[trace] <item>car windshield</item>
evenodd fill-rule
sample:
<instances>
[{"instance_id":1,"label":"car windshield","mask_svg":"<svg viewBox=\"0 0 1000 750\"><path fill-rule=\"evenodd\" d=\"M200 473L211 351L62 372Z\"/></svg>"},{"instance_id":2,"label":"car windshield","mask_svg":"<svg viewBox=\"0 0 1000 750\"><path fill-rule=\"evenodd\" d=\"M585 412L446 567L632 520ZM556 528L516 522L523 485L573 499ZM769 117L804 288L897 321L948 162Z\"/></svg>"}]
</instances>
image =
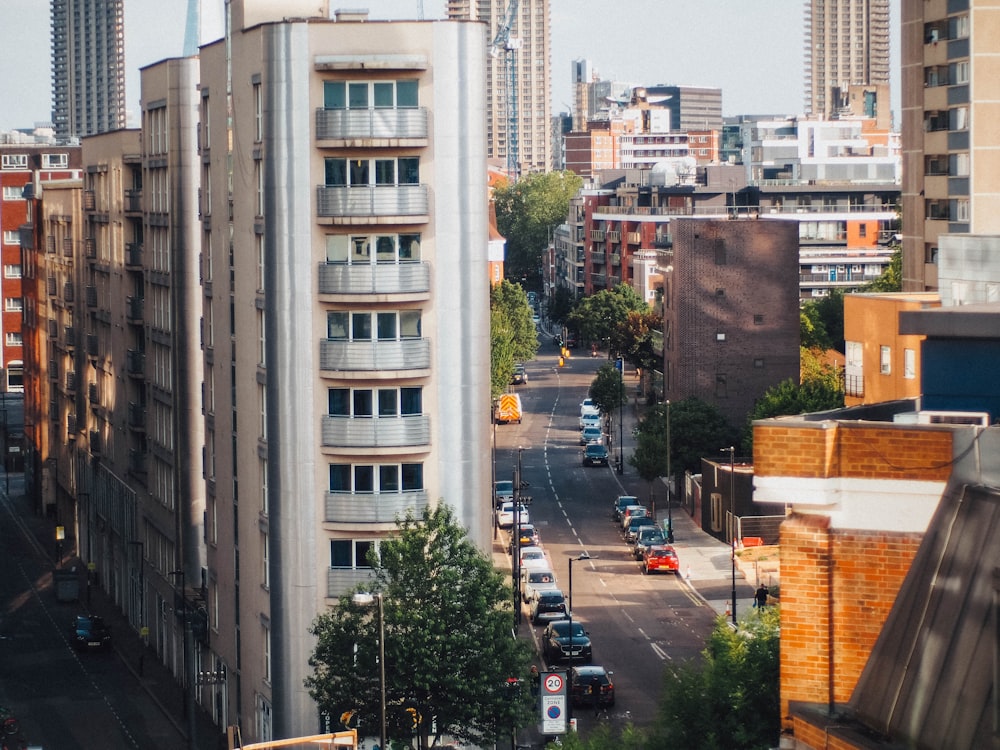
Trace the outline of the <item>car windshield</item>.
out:
<instances>
[{"instance_id":1,"label":"car windshield","mask_svg":"<svg viewBox=\"0 0 1000 750\"><path fill-rule=\"evenodd\" d=\"M542 592L539 597L540 603L548 605L553 604L560 604L564 602L564 597L561 592L555 591L549 591L547 592Z\"/></svg>"},{"instance_id":2,"label":"car windshield","mask_svg":"<svg viewBox=\"0 0 1000 750\"><path fill-rule=\"evenodd\" d=\"M497 495L513 495L513 481L498 481L495 485Z\"/></svg>"},{"instance_id":3,"label":"car windshield","mask_svg":"<svg viewBox=\"0 0 1000 750\"><path fill-rule=\"evenodd\" d=\"M561 621L552 624L552 631L559 637L569 637L570 631L570 623L567 621ZM572 624L572 634L574 638L578 637L582 637L586 635L583 625L575 620Z\"/></svg>"}]
</instances>

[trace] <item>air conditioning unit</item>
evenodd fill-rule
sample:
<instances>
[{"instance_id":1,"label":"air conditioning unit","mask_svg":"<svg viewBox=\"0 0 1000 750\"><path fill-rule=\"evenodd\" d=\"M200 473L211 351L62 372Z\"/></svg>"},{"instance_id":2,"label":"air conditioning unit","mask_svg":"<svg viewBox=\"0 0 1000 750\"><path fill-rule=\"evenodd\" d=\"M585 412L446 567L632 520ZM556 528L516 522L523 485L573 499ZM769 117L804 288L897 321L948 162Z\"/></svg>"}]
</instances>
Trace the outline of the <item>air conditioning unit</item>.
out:
<instances>
[{"instance_id":1,"label":"air conditioning unit","mask_svg":"<svg viewBox=\"0 0 1000 750\"><path fill-rule=\"evenodd\" d=\"M917 415L917 424L945 424L989 426L990 422L990 416L988 412L937 411L919 411Z\"/></svg>"}]
</instances>

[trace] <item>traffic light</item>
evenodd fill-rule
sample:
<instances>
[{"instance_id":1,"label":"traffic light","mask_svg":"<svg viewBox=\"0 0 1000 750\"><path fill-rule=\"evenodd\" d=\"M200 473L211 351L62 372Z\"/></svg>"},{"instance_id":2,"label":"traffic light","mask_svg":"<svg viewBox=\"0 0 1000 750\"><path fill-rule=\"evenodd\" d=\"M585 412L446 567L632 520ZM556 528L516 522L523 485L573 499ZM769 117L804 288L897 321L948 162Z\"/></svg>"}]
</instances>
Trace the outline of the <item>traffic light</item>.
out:
<instances>
[{"instance_id":1,"label":"traffic light","mask_svg":"<svg viewBox=\"0 0 1000 750\"><path fill-rule=\"evenodd\" d=\"M406 712L411 716L411 728L416 729L420 721L420 716L416 708L412 707L407 707Z\"/></svg>"},{"instance_id":2,"label":"traffic light","mask_svg":"<svg viewBox=\"0 0 1000 750\"><path fill-rule=\"evenodd\" d=\"M344 727L349 727L354 714L354 710L349 710L343 712L340 717L340 720Z\"/></svg>"},{"instance_id":3,"label":"traffic light","mask_svg":"<svg viewBox=\"0 0 1000 750\"><path fill-rule=\"evenodd\" d=\"M558 361L558 365L559 367L563 367L565 363L564 361L564 357L560 356Z\"/></svg>"}]
</instances>

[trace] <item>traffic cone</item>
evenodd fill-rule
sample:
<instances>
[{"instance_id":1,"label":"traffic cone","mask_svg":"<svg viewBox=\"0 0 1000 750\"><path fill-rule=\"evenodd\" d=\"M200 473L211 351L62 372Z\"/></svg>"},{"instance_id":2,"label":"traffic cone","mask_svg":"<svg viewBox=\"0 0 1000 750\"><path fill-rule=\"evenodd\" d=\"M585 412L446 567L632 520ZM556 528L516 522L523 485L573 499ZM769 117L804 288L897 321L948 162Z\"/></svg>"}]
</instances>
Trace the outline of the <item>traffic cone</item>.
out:
<instances>
[{"instance_id":1,"label":"traffic cone","mask_svg":"<svg viewBox=\"0 0 1000 750\"><path fill-rule=\"evenodd\" d=\"M691 579L691 569L690 565L688 565L686 570L685 577L686 581Z\"/></svg>"},{"instance_id":2,"label":"traffic cone","mask_svg":"<svg viewBox=\"0 0 1000 750\"><path fill-rule=\"evenodd\" d=\"M731 616L731 605L729 601L727 600L725 612L725 613L726 618Z\"/></svg>"}]
</instances>

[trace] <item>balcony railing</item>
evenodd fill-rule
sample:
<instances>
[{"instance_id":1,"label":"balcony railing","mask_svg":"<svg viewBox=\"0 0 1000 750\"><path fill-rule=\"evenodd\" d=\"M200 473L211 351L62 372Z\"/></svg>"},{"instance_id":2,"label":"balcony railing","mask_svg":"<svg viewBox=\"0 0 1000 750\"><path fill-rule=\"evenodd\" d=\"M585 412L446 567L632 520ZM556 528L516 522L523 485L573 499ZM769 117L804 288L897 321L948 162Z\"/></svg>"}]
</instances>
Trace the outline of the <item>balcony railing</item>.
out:
<instances>
[{"instance_id":1,"label":"balcony railing","mask_svg":"<svg viewBox=\"0 0 1000 750\"><path fill-rule=\"evenodd\" d=\"M144 377L144 352L132 349L127 351L126 356L126 368L128 375L139 378Z\"/></svg>"},{"instance_id":2,"label":"balcony railing","mask_svg":"<svg viewBox=\"0 0 1000 750\"><path fill-rule=\"evenodd\" d=\"M621 241L621 234L620 230L612 230L607 232L607 239L612 242L616 242L616 243Z\"/></svg>"},{"instance_id":3,"label":"balcony railing","mask_svg":"<svg viewBox=\"0 0 1000 750\"><path fill-rule=\"evenodd\" d=\"M627 242L631 244L641 244L641 233L636 231L631 231L627 233Z\"/></svg>"},{"instance_id":4,"label":"balcony railing","mask_svg":"<svg viewBox=\"0 0 1000 750\"><path fill-rule=\"evenodd\" d=\"M425 415L416 415L389 417L356 417L323 415L321 443L324 447L347 448L372 448L425 446L430 444L430 430L429 417Z\"/></svg>"},{"instance_id":5,"label":"balcony railing","mask_svg":"<svg viewBox=\"0 0 1000 750\"><path fill-rule=\"evenodd\" d=\"M426 185L401 185L396 186L346 187L335 187L321 186L317 187L317 213L321 217L425 216L428 212L428 194Z\"/></svg>"},{"instance_id":6,"label":"balcony railing","mask_svg":"<svg viewBox=\"0 0 1000 750\"><path fill-rule=\"evenodd\" d=\"M405 371L430 369L430 339L420 338L397 341L350 341L325 339L320 341L320 369L330 371L356 371L361 372L387 370L401 370Z\"/></svg>"},{"instance_id":7,"label":"balcony railing","mask_svg":"<svg viewBox=\"0 0 1000 750\"><path fill-rule=\"evenodd\" d=\"M590 237L591 241L605 241L605 233L603 230L591 229L590 232Z\"/></svg>"},{"instance_id":8,"label":"balcony railing","mask_svg":"<svg viewBox=\"0 0 1000 750\"><path fill-rule=\"evenodd\" d=\"M142 189L127 189L124 193L124 211L128 213L136 213L142 211Z\"/></svg>"},{"instance_id":9,"label":"balcony railing","mask_svg":"<svg viewBox=\"0 0 1000 750\"><path fill-rule=\"evenodd\" d=\"M127 411L129 428L138 431L145 431L146 423L146 410L142 405L135 402L129 402Z\"/></svg>"},{"instance_id":10,"label":"balcony railing","mask_svg":"<svg viewBox=\"0 0 1000 750\"><path fill-rule=\"evenodd\" d=\"M329 523L392 523L397 515L402 516L409 510L413 510L418 518L428 504L427 490L411 490L398 493L385 493L359 494L348 492L331 492L326 494L325 509L325 521Z\"/></svg>"},{"instance_id":11,"label":"balcony railing","mask_svg":"<svg viewBox=\"0 0 1000 750\"><path fill-rule=\"evenodd\" d=\"M146 452L135 449L129 449L128 467L130 472L136 475L146 475Z\"/></svg>"},{"instance_id":12,"label":"balcony railing","mask_svg":"<svg viewBox=\"0 0 1000 750\"><path fill-rule=\"evenodd\" d=\"M610 262L612 266L620 266L621 262L621 253L612 253L610 256Z\"/></svg>"},{"instance_id":13,"label":"balcony railing","mask_svg":"<svg viewBox=\"0 0 1000 750\"><path fill-rule=\"evenodd\" d=\"M321 109L316 110L316 139L426 139L428 134L427 119L427 112L425 108L406 109L333 110Z\"/></svg>"},{"instance_id":14,"label":"balcony railing","mask_svg":"<svg viewBox=\"0 0 1000 750\"><path fill-rule=\"evenodd\" d=\"M143 261L143 246L141 242L126 243L125 264L126 268L141 268Z\"/></svg>"},{"instance_id":15,"label":"balcony railing","mask_svg":"<svg viewBox=\"0 0 1000 750\"><path fill-rule=\"evenodd\" d=\"M144 298L136 296L126 296L126 317L129 323L136 323L141 324L144 316Z\"/></svg>"},{"instance_id":16,"label":"balcony railing","mask_svg":"<svg viewBox=\"0 0 1000 750\"><path fill-rule=\"evenodd\" d=\"M343 594L356 589L364 584L363 588L369 589L374 576L373 571L369 568L330 567L328 571L327 598L336 598Z\"/></svg>"},{"instance_id":17,"label":"balcony railing","mask_svg":"<svg viewBox=\"0 0 1000 750\"><path fill-rule=\"evenodd\" d=\"M606 261L606 252L602 250L603 251L592 251L591 255L591 259L592 263L599 264L604 264Z\"/></svg>"},{"instance_id":18,"label":"balcony railing","mask_svg":"<svg viewBox=\"0 0 1000 750\"><path fill-rule=\"evenodd\" d=\"M408 262L375 265L359 264L352 265L323 263L319 265L319 294L369 294L374 293L389 294L412 293L425 293L429 291L429 265L423 262Z\"/></svg>"}]
</instances>

